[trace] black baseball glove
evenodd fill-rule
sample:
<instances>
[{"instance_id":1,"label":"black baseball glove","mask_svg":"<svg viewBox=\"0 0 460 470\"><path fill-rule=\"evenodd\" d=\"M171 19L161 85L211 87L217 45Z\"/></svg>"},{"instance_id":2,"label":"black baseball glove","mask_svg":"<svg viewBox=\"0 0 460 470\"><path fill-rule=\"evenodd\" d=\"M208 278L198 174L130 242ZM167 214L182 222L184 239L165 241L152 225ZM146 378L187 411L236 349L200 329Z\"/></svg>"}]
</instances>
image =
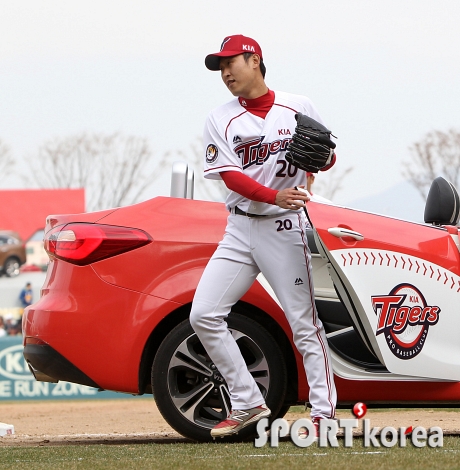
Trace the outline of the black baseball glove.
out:
<instances>
[{"instance_id":1,"label":"black baseball glove","mask_svg":"<svg viewBox=\"0 0 460 470\"><path fill-rule=\"evenodd\" d=\"M331 139L331 131L315 120L298 112L295 116L297 124L286 154L286 160L296 167L308 172L316 173L320 170L328 169L335 162L334 150L336 145Z\"/></svg>"}]
</instances>

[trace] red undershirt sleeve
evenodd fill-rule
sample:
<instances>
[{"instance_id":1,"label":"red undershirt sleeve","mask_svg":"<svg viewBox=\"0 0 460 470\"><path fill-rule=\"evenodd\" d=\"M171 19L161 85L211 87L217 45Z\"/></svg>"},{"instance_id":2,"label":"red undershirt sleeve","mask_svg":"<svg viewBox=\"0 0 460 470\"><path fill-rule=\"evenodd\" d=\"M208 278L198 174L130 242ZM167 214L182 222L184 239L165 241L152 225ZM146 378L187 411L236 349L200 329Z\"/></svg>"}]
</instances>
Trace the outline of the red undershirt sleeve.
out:
<instances>
[{"instance_id":1,"label":"red undershirt sleeve","mask_svg":"<svg viewBox=\"0 0 460 470\"><path fill-rule=\"evenodd\" d=\"M332 158L330 164L320 170L321 171L326 171L333 167L336 162L336 154L334 153Z\"/></svg>"},{"instance_id":2,"label":"red undershirt sleeve","mask_svg":"<svg viewBox=\"0 0 460 470\"><path fill-rule=\"evenodd\" d=\"M260 184L251 178L244 174L236 171L226 171L219 174L229 190L236 192L244 197L253 201L262 202L274 205L276 196L278 191L267 187Z\"/></svg>"}]
</instances>

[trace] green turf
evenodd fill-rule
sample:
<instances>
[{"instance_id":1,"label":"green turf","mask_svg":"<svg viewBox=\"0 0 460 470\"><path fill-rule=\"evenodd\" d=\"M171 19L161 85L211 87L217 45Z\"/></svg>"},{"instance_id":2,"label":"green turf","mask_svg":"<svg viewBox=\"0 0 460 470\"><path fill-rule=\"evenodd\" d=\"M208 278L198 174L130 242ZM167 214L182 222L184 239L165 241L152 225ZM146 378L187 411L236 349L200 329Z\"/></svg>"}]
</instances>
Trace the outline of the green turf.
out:
<instances>
[{"instance_id":1,"label":"green turf","mask_svg":"<svg viewBox=\"0 0 460 470\"><path fill-rule=\"evenodd\" d=\"M450 469L460 469L460 437L445 437L443 448L415 448L410 445L405 448L363 448L360 440L356 439L352 448L343 448L343 441L338 448L320 448L315 444L305 449L299 448L289 442L282 442L278 448L255 448L252 443L236 444L215 443L209 444L177 443L173 444L151 443L147 444L28 447L0 447L0 466L1 470L66 469L89 469L93 470L106 469L175 469L199 470L204 469L260 469L296 468L335 469L349 468L354 470L365 469L431 469L435 468Z\"/></svg>"}]
</instances>

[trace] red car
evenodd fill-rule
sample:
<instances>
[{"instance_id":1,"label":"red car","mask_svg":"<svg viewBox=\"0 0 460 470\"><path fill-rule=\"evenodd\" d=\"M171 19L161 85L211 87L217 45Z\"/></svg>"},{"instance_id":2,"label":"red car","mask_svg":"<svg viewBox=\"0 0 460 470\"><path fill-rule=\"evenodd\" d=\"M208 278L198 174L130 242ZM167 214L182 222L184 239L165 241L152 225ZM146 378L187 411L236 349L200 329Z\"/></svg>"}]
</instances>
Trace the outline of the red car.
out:
<instances>
[{"instance_id":1,"label":"red car","mask_svg":"<svg viewBox=\"0 0 460 470\"><path fill-rule=\"evenodd\" d=\"M226 416L230 404L225 382L208 357L189 324L188 317L194 292L206 263L223 235L227 214L223 204L169 197L159 197L133 206L86 214L49 216L46 222L45 247L51 259L40 299L23 313L24 355L37 380L50 381L63 380L131 394L153 393L162 415L178 432L195 440L210 440L209 429ZM359 400L370 406L457 406L460 402L460 317L457 312L460 287L460 259L457 223L460 205L457 192L445 179L435 179L426 206L424 225L337 206L314 200L308 203L308 213L314 227L311 234L317 307L326 329L331 350L340 407L349 407ZM300 355L296 351L288 324L274 294L261 274L246 295L233 307L228 322L250 369L276 418L284 415L290 406L308 401L308 388ZM245 434L255 430L249 426Z\"/></svg>"}]
</instances>

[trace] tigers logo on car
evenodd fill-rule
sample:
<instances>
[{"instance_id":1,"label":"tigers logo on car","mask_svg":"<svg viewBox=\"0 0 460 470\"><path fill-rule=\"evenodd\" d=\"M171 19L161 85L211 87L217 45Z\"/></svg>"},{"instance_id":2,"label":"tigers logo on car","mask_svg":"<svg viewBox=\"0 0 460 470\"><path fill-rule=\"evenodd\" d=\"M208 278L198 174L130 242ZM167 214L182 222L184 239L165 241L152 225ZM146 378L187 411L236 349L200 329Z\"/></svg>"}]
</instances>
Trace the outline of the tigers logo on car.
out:
<instances>
[{"instance_id":1,"label":"tigers logo on car","mask_svg":"<svg viewBox=\"0 0 460 470\"><path fill-rule=\"evenodd\" d=\"M397 357L404 360L411 359L420 353L426 341L430 326L434 325L439 321L440 307L428 305L422 293L414 285L403 283L394 287L388 295L375 296L371 297L373 308L378 318L376 332L376 336L383 334L390 351Z\"/></svg>"}]
</instances>

